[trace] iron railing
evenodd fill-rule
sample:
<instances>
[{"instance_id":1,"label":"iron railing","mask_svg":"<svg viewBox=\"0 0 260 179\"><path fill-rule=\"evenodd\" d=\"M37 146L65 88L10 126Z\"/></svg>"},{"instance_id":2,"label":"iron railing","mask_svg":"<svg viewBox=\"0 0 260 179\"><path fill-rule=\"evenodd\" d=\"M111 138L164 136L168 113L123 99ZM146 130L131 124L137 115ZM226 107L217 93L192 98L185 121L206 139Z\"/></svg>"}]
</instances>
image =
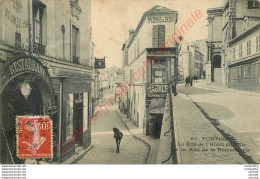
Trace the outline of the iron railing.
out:
<instances>
[{"instance_id":1,"label":"iron railing","mask_svg":"<svg viewBox=\"0 0 260 179\"><path fill-rule=\"evenodd\" d=\"M171 131L171 152L169 157L164 161L162 161L162 165L163 164L167 162L171 159L173 164L177 164L178 163L177 156L176 143L175 138L174 123L173 112L172 95L172 83L170 83L169 91L170 105L170 128L165 134L164 132L164 136Z\"/></svg>"},{"instance_id":2,"label":"iron railing","mask_svg":"<svg viewBox=\"0 0 260 179\"><path fill-rule=\"evenodd\" d=\"M45 55L46 48L47 47L43 45L36 42L34 42L34 51L32 51L36 54Z\"/></svg>"}]
</instances>

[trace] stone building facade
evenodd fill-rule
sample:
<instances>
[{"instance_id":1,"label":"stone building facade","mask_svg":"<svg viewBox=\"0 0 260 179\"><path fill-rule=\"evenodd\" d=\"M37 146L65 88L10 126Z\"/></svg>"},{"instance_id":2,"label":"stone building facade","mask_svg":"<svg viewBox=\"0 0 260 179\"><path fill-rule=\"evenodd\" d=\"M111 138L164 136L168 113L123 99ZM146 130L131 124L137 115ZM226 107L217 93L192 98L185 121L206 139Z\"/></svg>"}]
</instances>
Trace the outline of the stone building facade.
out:
<instances>
[{"instance_id":1,"label":"stone building facade","mask_svg":"<svg viewBox=\"0 0 260 179\"><path fill-rule=\"evenodd\" d=\"M26 1L16 0L11 1L7 0L1 0L0 5L0 54L1 76L1 127L1 163L24 163L25 161L16 157L15 120L16 116L23 115L47 115L51 118L53 125L53 161L58 161L63 162L69 158L74 154L77 147L88 148L91 143L91 130L88 120L91 115L91 105L92 101L91 89L93 68L91 60L92 55L91 24L91 4L90 0L82 1L75 0L65 1L30 0ZM23 96L23 86L27 86L28 96Z\"/></svg>"},{"instance_id":2,"label":"stone building facade","mask_svg":"<svg viewBox=\"0 0 260 179\"><path fill-rule=\"evenodd\" d=\"M177 23L178 13L170 9L156 5L148 11L144 13L136 29L130 33L130 37L122 47L124 64L123 70L125 74L123 74L124 78L123 80L129 80L131 87L128 93L127 102L129 116L133 123L143 131L145 135L150 135L149 123L151 120L151 112L156 109L163 107L165 104L166 93L168 92L169 84L174 78L177 79L177 43L179 37L176 34L176 40L174 40L175 28L175 24ZM159 118L153 119L158 121L156 126L160 131L160 122L163 118Z\"/></svg>"}]
</instances>

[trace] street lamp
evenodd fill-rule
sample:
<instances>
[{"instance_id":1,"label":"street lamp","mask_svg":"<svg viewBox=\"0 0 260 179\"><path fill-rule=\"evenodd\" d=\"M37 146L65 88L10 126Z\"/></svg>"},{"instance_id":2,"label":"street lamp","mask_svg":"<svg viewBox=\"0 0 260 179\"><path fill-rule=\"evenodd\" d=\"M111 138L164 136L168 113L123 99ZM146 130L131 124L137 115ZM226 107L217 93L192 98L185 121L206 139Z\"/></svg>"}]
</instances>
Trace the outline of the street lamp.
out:
<instances>
[{"instance_id":1,"label":"street lamp","mask_svg":"<svg viewBox=\"0 0 260 179\"><path fill-rule=\"evenodd\" d=\"M22 94L25 98L27 101L28 96L30 95L31 91L32 90L30 85L26 82L25 82L20 86L20 90Z\"/></svg>"}]
</instances>

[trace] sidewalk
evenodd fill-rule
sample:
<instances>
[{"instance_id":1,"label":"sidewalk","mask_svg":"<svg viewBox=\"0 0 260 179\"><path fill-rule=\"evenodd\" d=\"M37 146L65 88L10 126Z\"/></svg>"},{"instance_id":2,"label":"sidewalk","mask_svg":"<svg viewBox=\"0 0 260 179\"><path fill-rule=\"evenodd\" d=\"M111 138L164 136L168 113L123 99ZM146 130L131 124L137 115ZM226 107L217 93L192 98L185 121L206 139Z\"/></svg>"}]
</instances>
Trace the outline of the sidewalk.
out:
<instances>
[{"instance_id":1,"label":"sidewalk","mask_svg":"<svg viewBox=\"0 0 260 179\"><path fill-rule=\"evenodd\" d=\"M198 80L197 82L193 82L193 86L196 87L204 89L211 89L222 92L236 93L238 94L254 96L260 97L260 93L256 92L247 91L235 89L226 87L226 86L214 83L207 84L207 81L205 80Z\"/></svg>"},{"instance_id":2,"label":"sidewalk","mask_svg":"<svg viewBox=\"0 0 260 179\"><path fill-rule=\"evenodd\" d=\"M156 164L156 162L158 151L160 139L154 139L144 135L141 129L138 129L128 117L127 119L127 116L119 111L120 110L116 110L117 114L119 115L126 126L129 130L129 131L133 136L135 138L138 140L142 141L147 147L149 151L147 156L146 157L147 164Z\"/></svg>"},{"instance_id":3,"label":"sidewalk","mask_svg":"<svg viewBox=\"0 0 260 179\"><path fill-rule=\"evenodd\" d=\"M195 105L191 99L187 96L183 94L178 94L177 96L173 96L173 112L174 120L175 136L177 152L178 160L178 164L245 164L247 163L232 146L212 124L202 113Z\"/></svg>"}]
</instances>

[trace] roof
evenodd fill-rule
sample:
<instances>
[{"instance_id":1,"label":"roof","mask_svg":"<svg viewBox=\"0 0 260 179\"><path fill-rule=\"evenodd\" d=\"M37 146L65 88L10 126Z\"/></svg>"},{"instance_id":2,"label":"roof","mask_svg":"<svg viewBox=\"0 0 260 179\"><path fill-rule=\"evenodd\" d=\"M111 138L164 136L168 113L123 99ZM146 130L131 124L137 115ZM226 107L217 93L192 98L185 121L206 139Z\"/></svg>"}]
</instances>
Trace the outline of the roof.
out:
<instances>
[{"instance_id":1,"label":"roof","mask_svg":"<svg viewBox=\"0 0 260 179\"><path fill-rule=\"evenodd\" d=\"M229 42L229 45L231 45L245 38L249 35L255 31L260 29L260 23L256 23L253 25L244 32L241 34L240 34L233 39Z\"/></svg>"},{"instance_id":2,"label":"roof","mask_svg":"<svg viewBox=\"0 0 260 179\"><path fill-rule=\"evenodd\" d=\"M162 6L157 5L155 6L149 10L144 13L139 23L138 24L137 28L136 28L132 37L127 45L127 47L130 47L131 44L135 38L139 31L147 15L162 14L175 14L177 15L176 20L175 24L176 23L177 23L178 16L178 12Z\"/></svg>"},{"instance_id":3,"label":"roof","mask_svg":"<svg viewBox=\"0 0 260 179\"><path fill-rule=\"evenodd\" d=\"M145 13L148 13L146 14L153 13L151 14L162 13L177 13L177 11L172 10L168 8L161 6L157 5L155 6Z\"/></svg>"}]
</instances>

